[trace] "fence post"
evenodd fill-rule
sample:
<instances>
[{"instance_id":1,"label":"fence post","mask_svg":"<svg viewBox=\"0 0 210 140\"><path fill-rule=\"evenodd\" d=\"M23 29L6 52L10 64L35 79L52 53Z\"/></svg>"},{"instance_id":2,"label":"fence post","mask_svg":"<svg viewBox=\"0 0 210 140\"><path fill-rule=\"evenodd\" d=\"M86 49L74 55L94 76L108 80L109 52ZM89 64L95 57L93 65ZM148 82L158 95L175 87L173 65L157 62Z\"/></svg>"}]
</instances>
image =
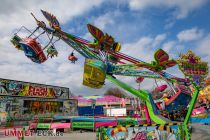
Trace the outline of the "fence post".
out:
<instances>
[{"instance_id":1,"label":"fence post","mask_svg":"<svg viewBox=\"0 0 210 140\"><path fill-rule=\"evenodd\" d=\"M24 140L25 131L25 127L23 127L22 132L21 134L23 135L20 137L20 140Z\"/></svg>"},{"instance_id":2,"label":"fence post","mask_svg":"<svg viewBox=\"0 0 210 140\"><path fill-rule=\"evenodd\" d=\"M96 140L100 140L100 127L98 128L96 128Z\"/></svg>"}]
</instances>

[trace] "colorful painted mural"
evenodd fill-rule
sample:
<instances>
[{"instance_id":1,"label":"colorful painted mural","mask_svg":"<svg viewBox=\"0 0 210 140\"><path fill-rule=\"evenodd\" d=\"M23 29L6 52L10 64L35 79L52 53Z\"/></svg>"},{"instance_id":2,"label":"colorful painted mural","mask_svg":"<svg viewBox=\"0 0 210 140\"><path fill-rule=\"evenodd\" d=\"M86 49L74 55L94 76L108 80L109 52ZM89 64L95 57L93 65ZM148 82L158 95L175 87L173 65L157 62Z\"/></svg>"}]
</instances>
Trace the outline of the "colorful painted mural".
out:
<instances>
[{"instance_id":1,"label":"colorful painted mural","mask_svg":"<svg viewBox=\"0 0 210 140\"><path fill-rule=\"evenodd\" d=\"M100 137L100 139L105 140L175 140L177 139L177 135L176 135L178 127L178 126L161 125L144 127L137 127L139 126L134 127L130 126L126 127L118 125L118 126L111 128L112 127L100 128L98 132Z\"/></svg>"},{"instance_id":2,"label":"colorful painted mural","mask_svg":"<svg viewBox=\"0 0 210 140\"><path fill-rule=\"evenodd\" d=\"M43 117L55 115L64 115L73 116L78 114L77 108L77 100L72 99L68 99L73 96L72 95L69 90L68 88L62 87L51 86L47 85L31 83L24 82L5 79L0 79L0 119L2 123L5 119L8 120L29 120L34 117L36 116Z\"/></svg>"},{"instance_id":3,"label":"colorful painted mural","mask_svg":"<svg viewBox=\"0 0 210 140\"><path fill-rule=\"evenodd\" d=\"M0 79L0 95L4 95L19 96L24 96L39 97L56 98L68 99L70 95L71 98L71 93L70 93L68 88L51 86L39 84L23 82L19 81L10 80L4 79Z\"/></svg>"},{"instance_id":4,"label":"colorful painted mural","mask_svg":"<svg viewBox=\"0 0 210 140\"><path fill-rule=\"evenodd\" d=\"M7 117L8 113L6 112L0 112L0 127L1 125L1 124L6 122L7 121Z\"/></svg>"},{"instance_id":5,"label":"colorful painted mural","mask_svg":"<svg viewBox=\"0 0 210 140\"><path fill-rule=\"evenodd\" d=\"M62 99L62 101L58 99L47 99L49 100L43 99L39 100L39 98L33 98L33 99L26 97L18 97L20 98L10 97L0 96L0 122L4 122L9 119L18 121L19 120L30 120L34 117L49 117L55 115L59 115L74 116L78 115L78 110L77 101L75 100L70 99L66 100Z\"/></svg>"},{"instance_id":6,"label":"colorful painted mural","mask_svg":"<svg viewBox=\"0 0 210 140\"><path fill-rule=\"evenodd\" d=\"M78 101L76 100L67 100L63 102L63 110L64 116L77 116L78 114Z\"/></svg>"}]
</instances>

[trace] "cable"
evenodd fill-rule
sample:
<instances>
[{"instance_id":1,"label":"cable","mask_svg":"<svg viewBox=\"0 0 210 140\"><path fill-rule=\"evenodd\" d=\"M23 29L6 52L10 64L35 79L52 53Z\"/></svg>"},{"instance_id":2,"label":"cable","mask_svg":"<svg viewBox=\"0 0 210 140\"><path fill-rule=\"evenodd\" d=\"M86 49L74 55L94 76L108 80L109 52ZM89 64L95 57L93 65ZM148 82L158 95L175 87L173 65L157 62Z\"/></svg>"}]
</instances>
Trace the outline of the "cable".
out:
<instances>
[{"instance_id":1,"label":"cable","mask_svg":"<svg viewBox=\"0 0 210 140\"><path fill-rule=\"evenodd\" d=\"M49 42L42 50L45 50L52 41L54 36L52 34L52 36ZM49 38L48 32L47 34L48 38Z\"/></svg>"},{"instance_id":2,"label":"cable","mask_svg":"<svg viewBox=\"0 0 210 140\"><path fill-rule=\"evenodd\" d=\"M34 34L39 28L38 26L28 37L28 38L32 36L33 34L34 36ZM37 39L40 35L37 37L36 37Z\"/></svg>"}]
</instances>

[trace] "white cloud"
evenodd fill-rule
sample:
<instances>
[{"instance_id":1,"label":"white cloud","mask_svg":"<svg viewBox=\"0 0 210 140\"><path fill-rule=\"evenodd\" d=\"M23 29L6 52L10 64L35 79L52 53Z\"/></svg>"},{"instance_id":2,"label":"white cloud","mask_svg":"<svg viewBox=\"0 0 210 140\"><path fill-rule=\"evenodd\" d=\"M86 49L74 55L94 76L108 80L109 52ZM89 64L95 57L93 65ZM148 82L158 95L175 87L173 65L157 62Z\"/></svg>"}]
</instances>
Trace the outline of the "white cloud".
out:
<instances>
[{"instance_id":1,"label":"white cloud","mask_svg":"<svg viewBox=\"0 0 210 140\"><path fill-rule=\"evenodd\" d=\"M173 18L168 18L170 19L166 19L166 23L164 27L164 29L169 29L174 26L174 25L176 22L177 21Z\"/></svg>"},{"instance_id":2,"label":"white cloud","mask_svg":"<svg viewBox=\"0 0 210 140\"><path fill-rule=\"evenodd\" d=\"M94 40L94 37L88 32L86 33L85 34L82 38L86 39L87 40Z\"/></svg>"},{"instance_id":3,"label":"white cloud","mask_svg":"<svg viewBox=\"0 0 210 140\"><path fill-rule=\"evenodd\" d=\"M103 94L110 87L114 85L107 81L106 80L106 85L100 89L93 89L86 87L82 85L83 72L83 68L84 58L83 58L75 52L75 55L79 57L78 61L75 65L70 63L67 58L72 50L69 46L64 43L57 43L59 54L57 58L50 59L43 64L39 65L32 62L26 57L25 57L23 52L19 51L13 47L9 40L12 35L12 32L22 25L24 25L30 28L35 28L35 23L33 19L30 14L31 10L36 15L38 19L44 19L39 10L42 9L46 10L54 14L62 24L66 23L74 17L80 15L87 12L102 3L102 0L94 0L90 2L83 0L78 1L78 0L56 0L52 2L40 0L30 1L19 0L19 1L5 0L1 1L0 10L0 31L0 77L31 82L55 85L60 86L64 86L69 87L72 92L78 94L82 95L93 94ZM162 45L165 41L167 36L166 34L160 34L154 37L144 37L140 38L135 42L122 45L122 52L145 61L149 62L154 59L153 54L157 47ZM95 22L93 23L103 29L110 24L116 24L114 18L121 13L117 12L110 12L98 17L97 16ZM115 28L119 28L118 32L122 33L125 38L130 37L130 33L143 25L129 27L129 24L120 24ZM130 85L136 86L134 78L127 77L124 81ZM148 82L145 79L145 83L142 83L142 88L150 89L152 82ZM170 50L173 44L170 42L163 44L166 49ZM90 33L84 35L84 38L91 38ZM146 26L142 27L142 29Z\"/></svg>"},{"instance_id":4,"label":"white cloud","mask_svg":"<svg viewBox=\"0 0 210 140\"><path fill-rule=\"evenodd\" d=\"M57 58L50 59L42 64L36 64L32 62L26 57L22 51L19 51L13 47L9 40L12 36L15 30L23 25L29 28L35 28L36 24L30 13L31 11L35 14L37 18L41 20L45 19L43 15L41 14L40 9L46 10L52 13L57 17L61 24L66 23L74 17L81 15L91 10L95 7L100 5L103 1L101 0L94 0L90 2L83 0L55 0L51 2L47 1L39 0L29 1L21 0L17 1L9 0L2 0L0 7L0 31L1 29L0 36L0 77L2 78L18 80L38 83L69 87L73 93L78 93L89 94L98 92L95 90L90 90L87 92L87 88L82 85L83 69L84 58L79 58L78 62L75 65L70 63L67 58L72 50L67 44L60 42L56 43L57 48L59 53ZM75 55L78 56L76 52ZM100 90L103 91L104 89Z\"/></svg>"},{"instance_id":5,"label":"white cloud","mask_svg":"<svg viewBox=\"0 0 210 140\"><path fill-rule=\"evenodd\" d=\"M196 52L198 52L202 55L204 55L203 59L208 62L209 62L210 65L210 34L209 34L207 35L203 38L203 39L198 42L198 46Z\"/></svg>"},{"instance_id":6,"label":"white cloud","mask_svg":"<svg viewBox=\"0 0 210 140\"><path fill-rule=\"evenodd\" d=\"M163 50L167 52L171 52L170 51L174 46L175 48L176 42L174 41L169 41L165 43L164 43L162 47Z\"/></svg>"},{"instance_id":7,"label":"white cloud","mask_svg":"<svg viewBox=\"0 0 210 140\"><path fill-rule=\"evenodd\" d=\"M154 60L154 51L156 51L157 47L161 48L167 52L168 52L170 59L176 58L178 54L177 49L183 50L183 46L179 44L178 43L176 40L168 41L166 40L167 36L166 34L160 34L154 37L143 37L133 43L128 43L123 45L122 48L122 52L129 55L149 63L153 60ZM149 90L150 91L155 88L154 79L150 79L146 78L145 79L140 85L140 88L143 89ZM126 77L120 76L120 78L119 79L135 88L139 87L138 86L138 84L136 83L134 78L130 77ZM170 68L166 71L168 72L174 75L174 76L183 77L183 74L179 71L177 66L175 67ZM156 46L152 46L155 44L156 44ZM162 82L158 83L161 84L161 83ZM160 43L155 43L158 42ZM160 47L157 46L162 46Z\"/></svg>"},{"instance_id":8,"label":"white cloud","mask_svg":"<svg viewBox=\"0 0 210 140\"><path fill-rule=\"evenodd\" d=\"M109 12L105 14L95 17L91 17L92 21L93 22L89 21L90 23L91 24L95 26L104 32L106 31L104 31L106 27L106 26L110 25L114 25L115 24L114 17L115 16L116 16L120 13L117 11L111 11L113 12ZM81 37L87 40L94 40L94 37L88 32L86 33Z\"/></svg>"},{"instance_id":9,"label":"white cloud","mask_svg":"<svg viewBox=\"0 0 210 140\"><path fill-rule=\"evenodd\" d=\"M102 30L104 29L106 25L110 24L114 24L114 20L111 18L115 15L111 15L115 13L114 12L110 12L105 14L101 16L99 16L99 17L95 19L94 24L96 26Z\"/></svg>"},{"instance_id":10,"label":"white cloud","mask_svg":"<svg viewBox=\"0 0 210 140\"><path fill-rule=\"evenodd\" d=\"M165 40L167 35L165 34L160 34L156 36L152 45L153 46L157 46L161 44L159 43L161 43Z\"/></svg>"},{"instance_id":11,"label":"white cloud","mask_svg":"<svg viewBox=\"0 0 210 140\"><path fill-rule=\"evenodd\" d=\"M166 34L160 34L156 36L152 38L153 37L141 37L140 39L133 43L128 43L123 45L122 48L122 52L123 52L131 56L135 57L144 61L148 61L149 62L153 60L153 54L157 47L165 40L166 36Z\"/></svg>"},{"instance_id":12,"label":"white cloud","mask_svg":"<svg viewBox=\"0 0 210 140\"><path fill-rule=\"evenodd\" d=\"M204 5L207 1L207 0L174 0L129 0L129 5L132 10L141 10L152 7L157 7L159 8L165 6L163 7L170 8L175 8L174 15L177 19L185 18L189 13L199 8Z\"/></svg>"},{"instance_id":13,"label":"white cloud","mask_svg":"<svg viewBox=\"0 0 210 140\"><path fill-rule=\"evenodd\" d=\"M183 42L181 41L191 41L200 39L203 35L203 31L202 30L195 27L193 27L193 28L185 30L182 31L177 34L177 39L178 37L179 41Z\"/></svg>"},{"instance_id":14,"label":"white cloud","mask_svg":"<svg viewBox=\"0 0 210 140\"><path fill-rule=\"evenodd\" d=\"M0 17L1 21L0 24L0 28L1 32L5 31L8 33L12 31L11 29L15 29L21 25L30 26L35 26L35 22L31 15L30 16L30 12L32 12L36 15L38 19L44 19L40 11L40 9L46 10L54 14L58 19L61 23L65 23L70 20L74 17L83 14L96 6L99 6L102 2L102 0L94 0L90 2L92 3L85 1L87 0L79 0L81 1L75 0L55 0L52 2L40 0L29 1L21 0L17 1L7 0L3 0L5 1L1 1L1 7L0 5L1 12ZM8 9L12 9L13 10L8 10Z\"/></svg>"},{"instance_id":15,"label":"white cloud","mask_svg":"<svg viewBox=\"0 0 210 140\"><path fill-rule=\"evenodd\" d=\"M130 86L136 89L140 89L138 88L142 89L151 91L151 90L155 88L154 83L155 82L154 79L146 78L143 80L144 81L140 83L140 86L137 82L136 84L136 77L121 76L118 76L118 80L119 79ZM130 95L132 94L130 93L129 93Z\"/></svg>"},{"instance_id":16,"label":"white cloud","mask_svg":"<svg viewBox=\"0 0 210 140\"><path fill-rule=\"evenodd\" d=\"M148 37L144 37L140 38L137 42L124 44L122 47L122 52L126 54L130 55L136 58L141 59L144 61L147 61L152 60L153 56L152 58L152 53L151 49L152 49L151 45L153 41L153 39Z\"/></svg>"}]
</instances>

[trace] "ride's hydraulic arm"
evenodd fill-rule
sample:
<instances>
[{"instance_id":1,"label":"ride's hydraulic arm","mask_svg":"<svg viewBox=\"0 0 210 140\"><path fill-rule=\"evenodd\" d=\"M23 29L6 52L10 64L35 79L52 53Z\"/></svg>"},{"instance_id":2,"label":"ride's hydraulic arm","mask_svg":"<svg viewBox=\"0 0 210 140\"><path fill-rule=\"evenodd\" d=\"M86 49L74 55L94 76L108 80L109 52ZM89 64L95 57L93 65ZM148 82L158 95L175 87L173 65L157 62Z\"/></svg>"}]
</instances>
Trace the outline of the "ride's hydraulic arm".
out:
<instances>
[{"instance_id":1,"label":"ride's hydraulic arm","mask_svg":"<svg viewBox=\"0 0 210 140\"><path fill-rule=\"evenodd\" d=\"M154 113L154 109L152 104L150 100L149 93L147 91L143 90L137 90L120 81L115 78L111 77L113 76L108 75L105 77L113 83L117 85L126 90L132 94L136 96L142 100L145 101L149 112L150 117L155 123L159 124L163 124L167 123L166 121L161 118L156 114Z\"/></svg>"},{"instance_id":2,"label":"ride's hydraulic arm","mask_svg":"<svg viewBox=\"0 0 210 140\"><path fill-rule=\"evenodd\" d=\"M185 122L183 123L187 125L189 122L190 117L192 113L192 111L196 103L197 98L200 91L199 87L198 87L194 84L193 83L195 91L194 92L192 96L192 99L189 105L188 111L184 121Z\"/></svg>"},{"instance_id":3,"label":"ride's hydraulic arm","mask_svg":"<svg viewBox=\"0 0 210 140\"><path fill-rule=\"evenodd\" d=\"M186 139L186 140L190 140L190 136L189 132L188 127L189 120L192 113L194 107L196 103L197 98L200 91L199 87L195 84L193 83L194 88L195 90L192 96L192 99L189 105L188 111L184 121L184 128Z\"/></svg>"},{"instance_id":4,"label":"ride's hydraulic arm","mask_svg":"<svg viewBox=\"0 0 210 140\"><path fill-rule=\"evenodd\" d=\"M120 81L115 78L111 77L113 76L108 75L105 77L113 83L119 86L133 94L138 97L145 101L148 99L148 96L146 92L143 92L143 90L139 90L139 91L135 89Z\"/></svg>"}]
</instances>

